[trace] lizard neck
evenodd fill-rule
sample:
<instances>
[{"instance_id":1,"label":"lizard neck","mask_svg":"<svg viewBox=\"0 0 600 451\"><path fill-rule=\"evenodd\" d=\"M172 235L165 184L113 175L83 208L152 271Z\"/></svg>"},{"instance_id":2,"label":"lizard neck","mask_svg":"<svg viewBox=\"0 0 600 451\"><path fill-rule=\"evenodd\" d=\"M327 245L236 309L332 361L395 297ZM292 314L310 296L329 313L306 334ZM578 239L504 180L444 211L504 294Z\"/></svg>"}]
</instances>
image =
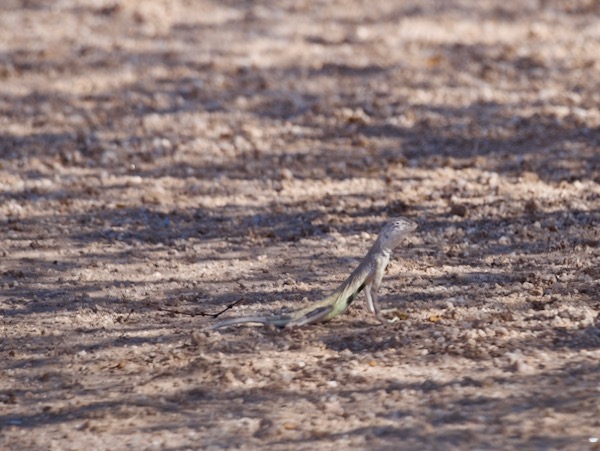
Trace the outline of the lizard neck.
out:
<instances>
[{"instance_id":1,"label":"lizard neck","mask_svg":"<svg viewBox=\"0 0 600 451\"><path fill-rule=\"evenodd\" d=\"M386 257L390 257L392 253L393 249L394 248L390 246L380 237L379 237L374 244L371 250L372 253L378 253L385 255Z\"/></svg>"}]
</instances>

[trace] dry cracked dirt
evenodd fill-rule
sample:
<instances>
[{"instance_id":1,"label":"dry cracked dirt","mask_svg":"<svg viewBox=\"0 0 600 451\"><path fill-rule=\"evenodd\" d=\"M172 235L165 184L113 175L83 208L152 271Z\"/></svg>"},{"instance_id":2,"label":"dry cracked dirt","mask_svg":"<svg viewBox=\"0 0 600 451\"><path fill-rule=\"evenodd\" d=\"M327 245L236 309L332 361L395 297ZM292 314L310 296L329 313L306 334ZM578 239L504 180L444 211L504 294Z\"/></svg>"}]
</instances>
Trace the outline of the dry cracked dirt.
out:
<instances>
[{"instance_id":1,"label":"dry cracked dirt","mask_svg":"<svg viewBox=\"0 0 600 451\"><path fill-rule=\"evenodd\" d=\"M0 12L0 448L12 450L359 449L471 450L506 449L600 449L600 3L594 0L403 1L2 0ZM398 308L398 323L380 327L359 298L348 312L329 323L289 331L249 325L208 332L212 314L239 300L221 318L302 308L338 286L361 259L388 218L400 215L416 220L420 227L395 253L380 290L382 305Z\"/></svg>"}]
</instances>

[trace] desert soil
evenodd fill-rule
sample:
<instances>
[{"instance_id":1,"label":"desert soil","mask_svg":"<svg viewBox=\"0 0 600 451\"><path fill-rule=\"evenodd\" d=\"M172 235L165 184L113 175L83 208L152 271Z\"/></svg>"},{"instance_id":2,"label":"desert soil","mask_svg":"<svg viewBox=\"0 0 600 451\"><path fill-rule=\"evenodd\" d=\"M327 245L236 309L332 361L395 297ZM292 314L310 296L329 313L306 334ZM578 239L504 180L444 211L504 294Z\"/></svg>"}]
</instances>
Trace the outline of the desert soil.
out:
<instances>
[{"instance_id":1,"label":"desert soil","mask_svg":"<svg viewBox=\"0 0 600 451\"><path fill-rule=\"evenodd\" d=\"M0 448L17 450L334 449L600 449L600 4L596 1L382 1L2 0L0 20ZM396 251L379 293L385 307L398 307L396 324L380 327L359 297L349 312L327 324L283 331L251 324L208 332L214 318L203 316L242 300L219 318L302 308L338 286L361 259L388 218L400 215L417 220L420 228Z\"/></svg>"}]
</instances>

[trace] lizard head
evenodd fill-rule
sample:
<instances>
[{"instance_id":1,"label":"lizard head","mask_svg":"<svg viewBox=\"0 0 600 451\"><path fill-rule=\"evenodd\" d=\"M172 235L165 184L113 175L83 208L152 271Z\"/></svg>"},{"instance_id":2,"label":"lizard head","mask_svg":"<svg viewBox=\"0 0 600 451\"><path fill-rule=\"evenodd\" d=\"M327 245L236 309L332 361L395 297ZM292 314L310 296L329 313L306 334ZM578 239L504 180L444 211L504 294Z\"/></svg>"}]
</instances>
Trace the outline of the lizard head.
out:
<instances>
[{"instance_id":1,"label":"lizard head","mask_svg":"<svg viewBox=\"0 0 600 451\"><path fill-rule=\"evenodd\" d=\"M384 247L392 249L398 246L403 238L417 228L418 224L411 220L403 217L399 217L393 219L387 223L380 234L381 242Z\"/></svg>"}]
</instances>

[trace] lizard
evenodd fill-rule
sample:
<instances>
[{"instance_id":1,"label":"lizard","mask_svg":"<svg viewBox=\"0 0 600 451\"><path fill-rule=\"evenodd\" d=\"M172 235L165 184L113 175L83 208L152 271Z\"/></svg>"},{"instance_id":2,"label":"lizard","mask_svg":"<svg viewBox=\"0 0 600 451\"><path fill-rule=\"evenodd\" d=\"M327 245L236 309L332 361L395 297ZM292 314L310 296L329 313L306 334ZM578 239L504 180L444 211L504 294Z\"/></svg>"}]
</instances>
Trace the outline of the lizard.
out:
<instances>
[{"instance_id":1,"label":"lizard","mask_svg":"<svg viewBox=\"0 0 600 451\"><path fill-rule=\"evenodd\" d=\"M209 328L213 330L241 323L259 323L284 328L300 327L309 324L328 321L344 312L356 298L361 291L365 291L368 310L382 323L391 322L383 317L379 308L377 292L382 280L393 250L400 244L403 238L417 228L417 223L404 217L398 217L388 222L381 231L373 245L361 262L345 281L332 293L325 298L302 309L285 314L266 316L250 316L227 319L219 322Z\"/></svg>"}]
</instances>

